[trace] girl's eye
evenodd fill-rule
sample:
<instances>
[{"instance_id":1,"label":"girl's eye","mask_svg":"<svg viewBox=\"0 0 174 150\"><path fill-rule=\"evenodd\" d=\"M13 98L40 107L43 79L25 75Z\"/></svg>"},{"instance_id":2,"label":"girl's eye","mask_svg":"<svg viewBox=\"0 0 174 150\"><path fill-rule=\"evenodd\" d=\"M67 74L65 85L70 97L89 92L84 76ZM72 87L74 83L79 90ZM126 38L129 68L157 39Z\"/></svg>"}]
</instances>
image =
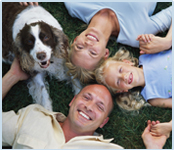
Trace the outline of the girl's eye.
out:
<instances>
[{"instance_id":1,"label":"girl's eye","mask_svg":"<svg viewBox=\"0 0 174 150\"><path fill-rule=\"evenodd\" d=\"M119 73L123 72L122 71L122 66L119 70Z\"/></svg>"},{"instance_id":2,"label":"girl's eye","mask_svg":"<svg viewBox=\"0 0 174 150\"><path fill-rule=\"evenodd\" d=\"M117 81L117 85L119 86L120 82L119 78Z\"/></svg>"}]
</instances>

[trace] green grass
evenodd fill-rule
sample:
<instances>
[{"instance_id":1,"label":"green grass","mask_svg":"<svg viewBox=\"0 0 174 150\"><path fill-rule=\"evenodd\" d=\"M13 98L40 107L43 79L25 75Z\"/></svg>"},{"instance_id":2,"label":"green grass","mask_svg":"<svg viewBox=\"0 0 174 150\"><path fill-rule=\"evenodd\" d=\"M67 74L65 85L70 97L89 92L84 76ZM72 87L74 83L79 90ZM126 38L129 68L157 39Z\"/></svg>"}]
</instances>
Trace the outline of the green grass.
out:
<instances>
[{"instance_id":1,"label":"green grass","mask_svg":"<svg viewBox=\"0 0 174 150\"><path fill-rule=\"evenodd\" d=\"M114 109L110 116L110 120L102 129L98 129L97 132L103 134L105 138L114 138L113 142L118 144L122 146L127 149L140 149L145 147L141 138L141 135L146 125L147 120L158 120L162 122L169 122L172 118L172 110L168 109L152 107L146 107L139 111L139 114L133 115L127 113L123 113L118 107L115 102ZM68 13L63 3L55 3L40 3L43 7L49 11L60 23L66 35L69 37L69 41L71 41L82 31L86 28L86 24L77 19L71 17ZM51 79L47 76L47 81L49 82L50 88L50 95L53 101L53 107L54 111L58 111L63 113L66 115L68 114L69 106L68 105L73 97L72 89L71 85L64 82L60 82L55 79ZM28 94L27 84L25 80L14 85L5 98L3 102L2 107L4 111L12 110L17 111L21 108L33 103L31 96ZM116 44L115 39L109 40L108 47L112 55L117 51L119 47L124 45ZM159 3L155 12L157 12L162 9L172 4L170 3ZM167 141L164 147L166 149L172 149L172 133L170 137ZM131 47L126 46L126 48L133 52L134 56L139 57L139 50ZM3 63L2 68L2 76L9 70L10 66ZM164 36L164 34L160 34L160 36Z\"/></svg>"}]
</instances>

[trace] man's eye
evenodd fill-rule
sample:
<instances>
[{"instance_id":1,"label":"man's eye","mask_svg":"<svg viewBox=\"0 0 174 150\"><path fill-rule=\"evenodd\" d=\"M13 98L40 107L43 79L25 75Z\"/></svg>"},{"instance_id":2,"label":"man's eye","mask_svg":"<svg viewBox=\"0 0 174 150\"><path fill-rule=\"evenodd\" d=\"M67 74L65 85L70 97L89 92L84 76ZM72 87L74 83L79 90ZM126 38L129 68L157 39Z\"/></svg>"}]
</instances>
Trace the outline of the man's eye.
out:
<instances>
[{"instance_id":1,"label":"man's eye","mask_svg":"<svg viewBox=\"0 0 174 150\"><path fill-rule=\"evenodd\" d=\"M85 100L89 100L90 98L90 96L86 95L84 95Z\"/></svg>"},{"instance_id":2,"label":"man's eye","mask_svg":"<svg viewBox=\"0 0 174 150\"><path fill-rule=\"evenodd\" d=\"M98 105L98 109L101 111L104 111L104 108L102 106Z\"/></svg>"}]
</instances>

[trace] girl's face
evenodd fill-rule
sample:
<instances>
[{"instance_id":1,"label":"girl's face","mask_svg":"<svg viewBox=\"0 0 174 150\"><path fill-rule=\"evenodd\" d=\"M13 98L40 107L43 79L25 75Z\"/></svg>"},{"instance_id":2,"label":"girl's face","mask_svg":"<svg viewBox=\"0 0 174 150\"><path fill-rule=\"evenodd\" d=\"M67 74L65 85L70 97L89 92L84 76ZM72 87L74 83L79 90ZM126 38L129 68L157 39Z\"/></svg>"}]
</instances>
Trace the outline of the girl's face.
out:
<instances>
[{"instance_id":1,"label":"girl's face","mask_svg":"<svg viewBox=\"0 0 174 150\"><path fill-rule=\"evenodd\" d=\"M134 66L133 67L131 62L126 62L128 63L116 61L111 61L108 66L104 70L104 77L107 84L111 87L115 89L119 92L126 92L134 87L140 86L141 80L143 78L142 73L143 69Z\"/></svg>"}]
</instances>

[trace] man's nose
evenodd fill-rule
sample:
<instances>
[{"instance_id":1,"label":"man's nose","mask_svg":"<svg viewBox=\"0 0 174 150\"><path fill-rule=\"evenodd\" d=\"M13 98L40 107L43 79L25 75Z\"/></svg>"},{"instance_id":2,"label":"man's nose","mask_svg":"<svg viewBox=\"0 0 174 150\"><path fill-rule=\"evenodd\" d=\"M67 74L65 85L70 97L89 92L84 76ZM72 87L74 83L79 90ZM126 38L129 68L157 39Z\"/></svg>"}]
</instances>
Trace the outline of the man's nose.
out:
<instances>
[{"instance_id":1,"label":"man's nose","mask_svg":"<svg viewBox=\"0 0 174 150\"><path fill-rule=\"evenodd\" d=\"M86 109L89 111L93 111L93 103L90 101L89 100L86 104Z\"/></svg>"}]
</instances>

